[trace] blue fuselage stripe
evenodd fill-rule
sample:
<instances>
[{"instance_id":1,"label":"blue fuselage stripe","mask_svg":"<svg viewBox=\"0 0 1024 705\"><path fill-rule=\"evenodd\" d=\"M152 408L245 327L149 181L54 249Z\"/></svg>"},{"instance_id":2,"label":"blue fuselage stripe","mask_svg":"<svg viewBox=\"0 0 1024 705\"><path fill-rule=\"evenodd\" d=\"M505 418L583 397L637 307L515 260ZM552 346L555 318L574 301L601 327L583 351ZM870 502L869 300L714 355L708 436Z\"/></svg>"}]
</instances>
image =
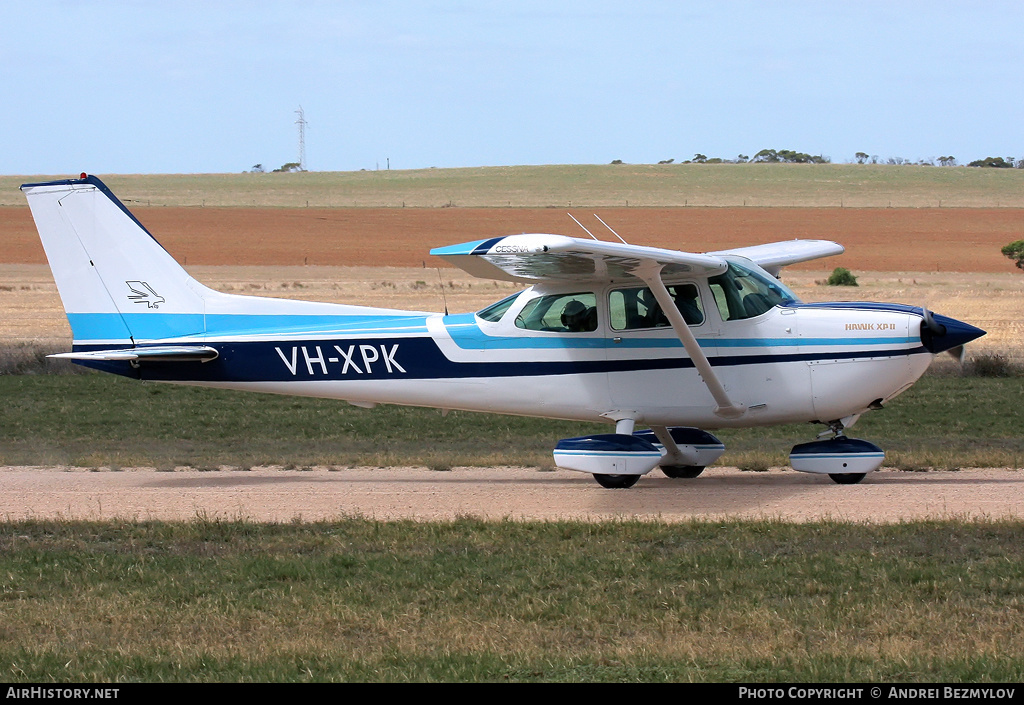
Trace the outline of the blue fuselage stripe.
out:
<instances>
[{"instance_id":1,"label":"blue fuselage stripe","mask_svg":"<svg viewBox=\"0 0 1024 705\"><path fill-rule=\"evenodd\" d=\"M218 359L208 362L149 362L136 369L122 362L88 362L87 366L136 377L165 380L235 382L412 379L457 379L594 374L694 368L693 362L687 357L673 356L664 358L615 360L456 362L447 358L432 338L424 337L380 337L238 342L205 342L219 352ZM892 350L862 349L850 351L822 351L789 354L769 353L750 355L711 356L709 360L714 367L890 357L900 357L925 351L922 346ZM75 344L75 351L104 349L111 346Z\"/></svg>"}]
</instances>

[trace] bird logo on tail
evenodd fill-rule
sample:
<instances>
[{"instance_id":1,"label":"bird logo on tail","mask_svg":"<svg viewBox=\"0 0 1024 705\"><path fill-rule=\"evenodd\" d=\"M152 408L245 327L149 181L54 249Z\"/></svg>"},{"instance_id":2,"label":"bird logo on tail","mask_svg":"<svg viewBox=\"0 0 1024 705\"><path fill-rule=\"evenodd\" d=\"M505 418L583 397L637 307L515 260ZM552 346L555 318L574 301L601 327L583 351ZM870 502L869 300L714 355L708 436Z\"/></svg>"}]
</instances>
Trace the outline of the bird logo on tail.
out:
<instances>
[{"instance_id":1,"label":"bird logo on tail","mask_svg":"<svg viewBox=\"0 0 1024 705\"><path fill-rule=\"evenodd\" d=\"M159 305L165 302L164 297L160 296L147 282L141 281L125 281L131 292L127 297L135 303L145 303L149 309L158 309Z\"/></svg>"}]
</instances>

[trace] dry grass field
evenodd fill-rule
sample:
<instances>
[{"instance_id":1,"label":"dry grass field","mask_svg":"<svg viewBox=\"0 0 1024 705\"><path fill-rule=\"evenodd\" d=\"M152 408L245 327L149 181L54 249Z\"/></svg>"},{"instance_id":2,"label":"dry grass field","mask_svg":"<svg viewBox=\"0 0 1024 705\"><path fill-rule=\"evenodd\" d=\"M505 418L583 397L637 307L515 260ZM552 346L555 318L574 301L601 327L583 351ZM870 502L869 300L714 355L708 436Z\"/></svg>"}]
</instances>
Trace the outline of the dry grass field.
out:
<instances>
[{"instance_id":1,"label":"dry grass field","mask_svg":"<svg viewBox=\"0 0 1024 705\"><path fill-rule=\"evenodd\" d=\"M302 208L445 207L548 207L691 206L738 207L742 206L884 208L965 207L969 208L1024 207L1024 169L837 164L814 165L753 163L745 164L636 164L511 166L377 171L213 174L99 175L129 207L208 206ZM52 176L0 176L0 206L23 206L19 184L67 178L78 173Z\"/></svg>"}]
</instances>

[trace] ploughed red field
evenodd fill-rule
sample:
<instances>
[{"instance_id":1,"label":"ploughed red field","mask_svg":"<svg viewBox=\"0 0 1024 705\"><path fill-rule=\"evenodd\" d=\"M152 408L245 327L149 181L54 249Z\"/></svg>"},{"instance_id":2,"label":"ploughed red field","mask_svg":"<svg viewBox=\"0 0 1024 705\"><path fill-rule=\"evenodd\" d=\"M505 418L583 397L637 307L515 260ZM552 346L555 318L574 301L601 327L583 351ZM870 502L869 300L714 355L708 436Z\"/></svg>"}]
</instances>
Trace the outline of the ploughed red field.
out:
<instances>
[{"instance_id":1,"label":"ploughed red field","mask_svg":"<svg viewBox=\"0 0 1024 705\"><path fill-rule=\"evenodd\" d=\"M526 232L543 232L588 237L568 216L565 208L247 208L139 207L132 211L178 261L190 265L300 265L434 267L445 264L427 254L432 247ZM826 264L858 271L969 272L1012 272L1012 265L1000 252L1001 246L1024 237L1024 209L1010 208L687 208L578 208L571 211L598 239L616 239L592 215L596 213L630 243L698 252L797 238L837 240L848 252ZM28 207L0 207L0 230L3 234L2 263L46 263ZM804 266L820 270L821 261Z\"/></svg>"}]
</instances>

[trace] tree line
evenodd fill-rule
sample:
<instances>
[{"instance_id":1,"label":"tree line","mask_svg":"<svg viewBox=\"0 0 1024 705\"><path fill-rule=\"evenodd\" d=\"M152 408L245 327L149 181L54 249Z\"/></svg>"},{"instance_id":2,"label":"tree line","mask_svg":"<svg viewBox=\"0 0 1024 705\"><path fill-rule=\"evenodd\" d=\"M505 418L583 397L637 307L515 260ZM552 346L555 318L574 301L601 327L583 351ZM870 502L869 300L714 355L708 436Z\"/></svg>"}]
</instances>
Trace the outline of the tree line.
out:
<instances>
[{"instance_id":1,"label":"tree line","mask_svg":"<svg viewBox=\"0 0 1024 705\"><path fill-rule=\"evenodd\" d=\"M810 154L788 149L763 149L751 157L741 154L732 159L709 156L697 152L692 158L679 162L685 164L706 164L777 163L802 164L827 164L832 162L828 156ZM857 152L854 156L853 162L860 164L914 165L925 166L958 166L959 162L955 156L950 155L914 161L900 157L891 157L883 160L877 155L871 155L865 152ZM1024 168L1024 158L1020 159L1009 157L989 157L968 162L965 166L974 167L1003 168ZM659 166L676 163L675 158L658 161ZM611 164L623 164L623 160L615 159Z\"/></svg>"}]
</instances>

